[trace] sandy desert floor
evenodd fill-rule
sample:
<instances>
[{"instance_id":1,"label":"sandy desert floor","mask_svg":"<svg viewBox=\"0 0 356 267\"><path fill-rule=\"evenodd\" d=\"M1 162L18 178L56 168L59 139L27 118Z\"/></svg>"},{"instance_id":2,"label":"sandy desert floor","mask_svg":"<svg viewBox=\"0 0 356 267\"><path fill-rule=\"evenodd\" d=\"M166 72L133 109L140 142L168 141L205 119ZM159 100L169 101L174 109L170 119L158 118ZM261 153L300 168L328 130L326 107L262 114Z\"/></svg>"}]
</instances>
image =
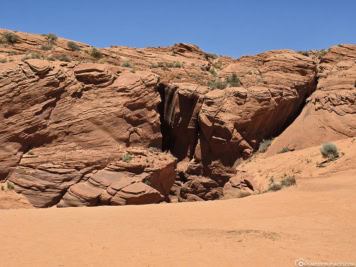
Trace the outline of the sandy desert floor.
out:
<instances>
[{"instance_id":1,"label":"sandy desert floor","mask_svg":"<svg viewBox=\"0 0 356 267\"><path fill-rule=\"evenodd\" d=\"M296 186L280 191L251 196L246 198L205 202L113 207L29 209L0 210L0 238L1 242L0 259L0 266L133 266L295 266L295 260L302 258L308 262L349 262L356 263L356 171L348 171L332 175L300 180Z\"/></svg>"}]
</instances>

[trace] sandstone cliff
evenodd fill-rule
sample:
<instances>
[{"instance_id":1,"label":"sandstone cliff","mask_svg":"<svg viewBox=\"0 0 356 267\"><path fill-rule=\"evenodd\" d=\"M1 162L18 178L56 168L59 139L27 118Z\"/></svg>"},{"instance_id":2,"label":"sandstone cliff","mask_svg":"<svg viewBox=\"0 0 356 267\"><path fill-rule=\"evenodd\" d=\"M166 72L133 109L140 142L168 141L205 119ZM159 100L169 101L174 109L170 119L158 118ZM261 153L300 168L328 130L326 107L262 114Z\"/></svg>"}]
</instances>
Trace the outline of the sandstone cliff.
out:
<instances>
[{"instance_id":1,"label":"sandstone cliff","mask_svg":"<svg viewBox=\"0 0 356 267\"><path fill-rule=\"evenodd\" d=\"M330 48L328 52L323 53L316 51L306 54L288 50L277 50L238 59L219 57L204 52L196 46L180 43L171 47L147 48L140 49L115 46L104 49L96 49L84 44L69 45L66 39L0 30L3 37L8 33L17 34L16 42L3 42L0 46L0 123L0 180L7 180L14 184L16 192L23 194L34 207L114 205L158 203L162 201L189 201L218 199L224 195L224 186L241 183L253 191L254 187L248 178L236 172L234 164L237 160L249 158L257 149L261 140L278 136L266 155L273 155L286 145L296 149L314 146L326 141L335 140L356 135L355 105L356 57L356 45L344 45Z\"/></svg>"}]
</instances>

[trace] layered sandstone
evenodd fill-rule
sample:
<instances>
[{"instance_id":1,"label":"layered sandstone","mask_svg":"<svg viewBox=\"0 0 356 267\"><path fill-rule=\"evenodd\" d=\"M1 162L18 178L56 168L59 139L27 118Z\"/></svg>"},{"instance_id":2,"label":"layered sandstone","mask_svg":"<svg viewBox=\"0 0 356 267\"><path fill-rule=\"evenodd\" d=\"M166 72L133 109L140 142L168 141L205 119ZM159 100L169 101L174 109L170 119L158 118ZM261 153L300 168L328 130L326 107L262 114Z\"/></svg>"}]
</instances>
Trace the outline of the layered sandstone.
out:
<instances>
[{"instance_id":1,"label":"layered sandstone","mask_svg":"<svg viewBox=\"0 0 356 267\"><path fill-rule=\"evenodd\" d=\"M250 177L236 171L233 163L252 156L262 140L280 135L273 143L266 155L272 155L286 146L297 149L356 135L354 84L356 80L355 57L356 45L343 45L331 48L325 55L321 52L299 53L289 50L277 50L235 59L205 53L197 46L181 43L168 47L135 48L114 46L98 50L102 56L96 58L91 55L93 47L76 42L80 50L69 49L67 39L58 38L50 50L42 50L49 41L47 36L14 32L19 38L14 44L0 44L0 57L8 61L0 64L0 180L13 182L16 191L25 195L35 207L114 205L157 203L164 201L184 201L213 200L242 191L250 191L256 186ZM0 35L10 31L0 29Z\"/></svg>"}]
</instances>

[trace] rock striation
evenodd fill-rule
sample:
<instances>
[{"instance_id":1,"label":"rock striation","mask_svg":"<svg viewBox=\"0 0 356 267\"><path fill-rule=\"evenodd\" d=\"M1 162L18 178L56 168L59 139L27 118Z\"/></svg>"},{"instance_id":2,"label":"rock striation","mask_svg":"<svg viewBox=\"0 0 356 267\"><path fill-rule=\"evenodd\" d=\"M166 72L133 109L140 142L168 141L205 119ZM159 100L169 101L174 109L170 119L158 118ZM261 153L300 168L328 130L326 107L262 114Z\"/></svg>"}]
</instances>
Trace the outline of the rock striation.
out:
<instances>
[{"instance_id":1,"label":"rock striation","mask_svg":"<svg viewBox=\"0 0 356 267\"><path fill-rule=\"evenodd\" d=\"M327 51L314 51L303 53L287 50L276 50L237 59L206 53L196 46L182 43L169 47L152 47L140 49L116 46L96 50L96 57L91 46L76 42L78 49L71 49L66 39L58 38L49 51L42 46L49 43L46 36L1 30L0 35L9 32L18 36L16 43L0 43L0 58L6 59L0 65L0 180L13 182L16 192L23 194L34 207L51 207L142 204L166 202L212 200L235 195L240 191L254 192L255 184L253 177L235 170L237 163L252 156L263 139L276 138L266 155L272 155L284 148L295 150L356 135L355 103L356 93L356 45L343 45L332 47Z\"/></svg>"}]
</instances>

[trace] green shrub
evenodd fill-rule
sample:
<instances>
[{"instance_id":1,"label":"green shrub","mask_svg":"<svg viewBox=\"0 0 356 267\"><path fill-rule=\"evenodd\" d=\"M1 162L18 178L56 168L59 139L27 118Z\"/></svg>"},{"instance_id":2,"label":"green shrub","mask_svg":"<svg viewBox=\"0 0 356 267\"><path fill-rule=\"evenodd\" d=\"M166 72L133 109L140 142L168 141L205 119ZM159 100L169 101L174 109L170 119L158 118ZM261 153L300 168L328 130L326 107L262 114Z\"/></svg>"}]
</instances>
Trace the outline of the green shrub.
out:
<instances>
[{"instance_id":1,"label":"green shrub","mask_svg":"<svg viewBox=\"0 0 356 267\"><path fill-rule=\"evenodd\" d=\"M0 63L6 63L7 61L7 59L3 58L4 59L0 59Z\"/></svg>"},{"instance_id":2,"label":"green shrub","mask_svg":"<svg viewBox=\"0 0 356 267\"><path fill-rule=\"evenodd\" d=\"M221 90L226 88L227 87L227 83L223 81L219 80L221 79L215 79L217 80L212 80L208 82L209 86L209 88L213 90L215 89L219 89Z\"/></svg>"},{"instance_id":3,"label":"green shrub","mask_svg":"<svg viewBox=\"0 0 356 267\"><path fill-rule=\"evenodd\" d=\"M65 55L58 55L54 57L61 61L67 62L71 62L71 58Z\"/></svg>"},{"instance_id":4,"label":"green shrub","mask_svg":"<svg viewBox=\"0 0 356 267\"><path fill-rule=\"evenodd\" d=\"M231 76L226 77L226 81L230 86L235 87L239 87L241 84L240 80L235 73L232 73Z\"/></svg>"},{"instance_id":5,"label":"green shrub","mask_svg":"<svg viewBox=\"0 0 356 267\"><path fill-rule=\"evenodd\" d=\"M288 147L284 147L279 151L276 153L279 154L289 152L289 151Z\"/></svg>"},{"instance_id":6,"label":"green shrub","mask_svg":"<svg viewBox=\"0 0 356 267\"><path fill-rule=\"evenodd\" d=\"M54 33L49 33L47 34L43 34L44 37L46 37L49 43L55 44L58 38L56 34Z\"/></svg>"},{"instance_id":7,"label":"green shrub","mask_svg":"<svg viewBox=\"0 0 356 267\"><path fill-rule=\"evenodd\" d=\"M46 44L41 46L41 50L45 50L46 51L54 49L53 48L53 44Z\"/></svg>"},{"instance_id":8,"label":"green shrub","mask_svg":"<svg viewBox=\"0 0 356 267\"><path fill-rule=\"evenodd\" d=\"M41 59L44 57L40 54L35 52L31 52L29 53L28 53L24 56L23 56L21 60L23 61L29 59Z\"/></svg>"},{"instance_id":9,"label":"green shrub","mask_svg":"<svg viewBox=\"0 0 356 267\"><path fill-rule=\"evenodd\" d=\"M80 49L79 45L72 41L68 41L67 43L67 47L71 49L73 51L79 51Z\"/></svg>"},{"instance_id":10,"label":"green shrub","mask_svg":"<svg viewBox=\"0 0 356 267\"><path fill-rule=\"evenodd\" d=\"M2 43L13 44L17 42L18 42L19 38L19 36L15 34L7 32L8 33L3 34L3 38L2 36L1 41Z\"/></svg>"},{"instance_id":11,"label":"green shrub","mask_svg":"<svg viewBox=\"0 0 356 267\"><path fill-rule=\"evenodd\" d=\"M209 72L214 76L217 76L217 74L215 70L213 69L212 68Z\"/></svg>"},{"instance_id":12,"label":"green shrub","mask_svg":"<svg viewBox=\"0 0 356 267\"><path fill-rule=\"evenodd\" d=\"M143 181L146 185L151 186L151 182L149 180L145 180Z\"/></svg>"},{"instance_id":13,"label":"green shrub","mask_svg":"<svg viewBox=\"0 0 356 267\"><path fill-rule=\"evenodd\" d=\"M267 140L263 139L261 143L259 145L258 152L261 153L265 153L267 151L273 140L274 139L269 139Z\"/></svg>"},{"instance_id":14,"label":"green shrub","mask_svg":"<svg viewBox=\"0 0 356 267\"><path fill-rule=\"evenodd\" d=\"M129 153L128 153L124 155L122 159L122 161L127 162L125 163L129 163L132 159L132 155Z\"/></svg>"},{"instance_id":15,"label":"green shrub","mask_svg":"<svg viewBox=\"0 0 356 267\"><path fill-rule=\"evenodd\" d=\"M356 82L355 80L354 86L356 89Z\"/></svg>"},{"instance_id":16,"label":"green shrub","mask_svg":"<svg viewBox=\"0 0 356 267\"><path fill-rule=\"evenodd\" d=\"M281 185L285 187L288 187L296 184L296 181L295 176L286 176L288 177L284 177L281 181Z\"/></svg>"},{"instance_id":17,"label":"green shrub","mask_svg":"<svg viewBox=\"0 0 356 267\"><path fill-rule=\"evenodd\" d=\"M93 48L90 53L91 56L97 59L101 59L103 57L102 53L95 48Z\"/></svg>"},{"instance_id":18,"label":"green shrub","mask_svg":"<svg viewBox=\"0 0 356 267\"><path fill-rule=\"evenodd\" d=\"M183 67L183 63L177 62L175 62L174 65L175 68L182 68Z\"/></svg>"},{"instance_id":19,"label":"green shrub","mask_svg":"<svg viewBox=\"0 0 356 267\"><path fill-rule=\"evenodd\" d=\"M153 64L151 64L150 66L151 70L153 68L158 68L160 66Z\"/></svg>"},{"instance_id":20,"label":"green shrub","mask_svg":"<svg viewBox=\"0 0 356 267\"><path fill-rule=\"evenodd\" d=\"M16 51L12 51L8 52L9 57L10 56L14 55L18 55L18 52Z\"/></svg>"},{"instance_id":21,"label":"green shrub","mask_svg":"<svg viewBox=\"0 0 356 267\"><path fill-rule=\"evenodd\" d=\"M131 69L130 71L131 73L135 73L136 72L135 69Z\"/></svg>"},{"instance_id":22,"label":"green shrub","mask_svg":"<svg viewBox=\"0 0 356 267\"><path fill-rule=\"evenodd\" d=\"M311 52L307 51L298 51L296 52L305 56L309 56L309 53Z\"/></svg>"},{"instance_id":23,"label":"green shrub","mask_svg":"<svg viewBox=\"0 0 356 267\"><path fill-rule=\"evenodd\" d=\"M327 158L331 160L333 160L339 157L340 155L338 149L335 144L331 143L324 143L320 149L320 151L323 157Z\"/></svg>"},{"instance_id":24,"label":"green shrub","mask_svg":"<svg viewBox=\"0 0 356 267\"><path fill-rule=\"evenodd\" d=\"M121 65L122 67L126 67L131 68L132 66L130 62L125 61L125 63L124 61Z\"/></svg>"},{"instance_id":25,"label":"green shrub","mask_svg":"<svg viewBox=\"0 0 356 267\"><path fill-rule=\"evenodd\" d=\"M7 187L9 190L13 190L15 188L13 184L9 181L7 183Z\"/></svg>"},{"instance_id":26,"label":"green shrub","mask_svg":"<svg viewBox=\"0 0 356 267\"><path fill-rule=\"evenodd\" d=\"M272 191L278 191L282 189L282 185L278 183L273 182L273 184L272 182L269 186L269 189L267 190Z\"/></svg>"},{"instance_id":27,"label":"green shrub","mask_svg":"<svg viewBox=\"0 0 356 267\"><path fill-rule=\"evenodd\" d=\"M51 55L50 54L47 58L47 60L51 61L55 61L56 60L55 56Z\"/></svg>"},{"instance_id":28,"label":"green shrub","mask_svg":"<svg viewBox=\"0 0 356 267\"><path fill-rule=\"evenodd\" d=\"M218 56L214 53L207 53L206 56L208 58L216 59Z\"/></svg>"},{"instance_id":29,"label":"green shrub","mask_svg":"<svg viewBox=\"0 0 356 267\"><path fill-rule=\"evenodd\" d=\"M4 191L4 187L5 186L1 185L1 190Z\"/></svg>"}]
</instances>

